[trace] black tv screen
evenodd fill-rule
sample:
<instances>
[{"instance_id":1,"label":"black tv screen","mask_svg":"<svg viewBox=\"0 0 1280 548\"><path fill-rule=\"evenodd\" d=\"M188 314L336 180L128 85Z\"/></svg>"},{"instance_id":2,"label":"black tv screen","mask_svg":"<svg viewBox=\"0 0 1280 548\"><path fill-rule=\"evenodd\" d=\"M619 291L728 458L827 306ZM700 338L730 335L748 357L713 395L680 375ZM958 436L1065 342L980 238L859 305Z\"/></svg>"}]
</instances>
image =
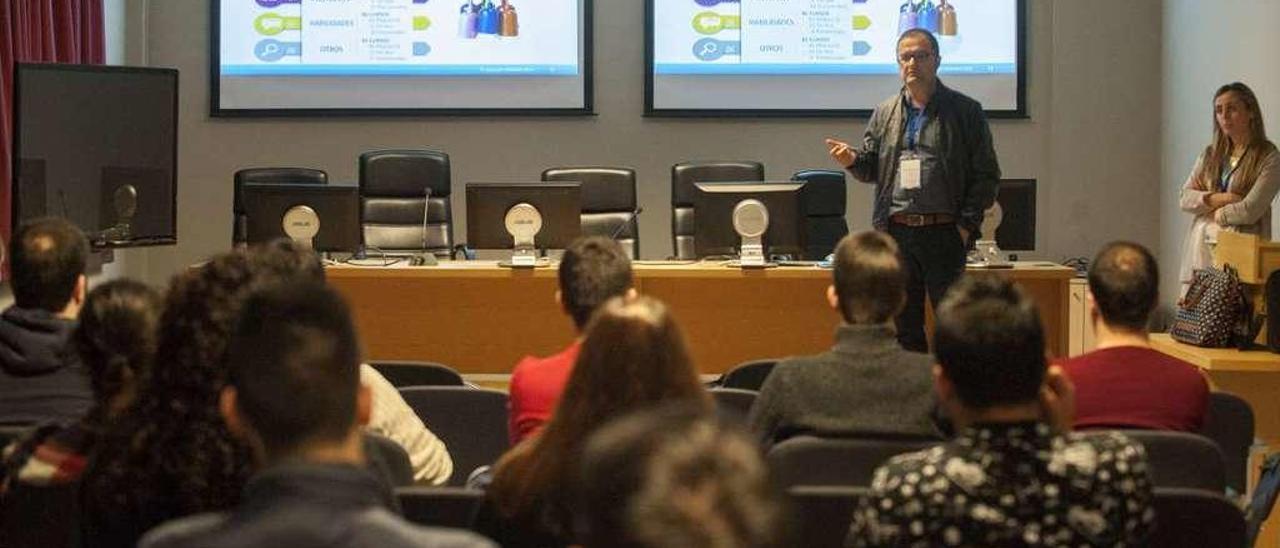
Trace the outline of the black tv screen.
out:
<instances>
[{"instance_id":1,"label":"black tv screen","mask_svg":"<svg viewBox=\"0 0 1280 548\"><path fill-rule=\"evenodd\" d=\"M66 217L83 229L95 247L125 247L176 243L177 97L178 71L170 69L57 64L16 64L15 71L13 134L12 220L15 228L25 220L43 216Z\"/></svg>"}]
</instances>

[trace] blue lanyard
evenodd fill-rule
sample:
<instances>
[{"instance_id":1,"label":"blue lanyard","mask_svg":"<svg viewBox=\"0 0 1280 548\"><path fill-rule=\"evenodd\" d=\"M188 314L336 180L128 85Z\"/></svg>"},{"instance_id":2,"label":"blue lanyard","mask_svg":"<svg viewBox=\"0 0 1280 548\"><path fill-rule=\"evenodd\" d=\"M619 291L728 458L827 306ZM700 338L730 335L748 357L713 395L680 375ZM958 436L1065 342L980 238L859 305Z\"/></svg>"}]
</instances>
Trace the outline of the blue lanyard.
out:
<instances>
[{"instance_id":1,"label":"blue lanyard","mask_svg":"<svg viewBox=\"0 0 1280 548\"><path fill-rule=\"evenodd\" d=\"M917 109L908 103L906 107L908 113L906 142L908 149L915 150L926 119L924 109Z\"/></svg>"}]
</instances>

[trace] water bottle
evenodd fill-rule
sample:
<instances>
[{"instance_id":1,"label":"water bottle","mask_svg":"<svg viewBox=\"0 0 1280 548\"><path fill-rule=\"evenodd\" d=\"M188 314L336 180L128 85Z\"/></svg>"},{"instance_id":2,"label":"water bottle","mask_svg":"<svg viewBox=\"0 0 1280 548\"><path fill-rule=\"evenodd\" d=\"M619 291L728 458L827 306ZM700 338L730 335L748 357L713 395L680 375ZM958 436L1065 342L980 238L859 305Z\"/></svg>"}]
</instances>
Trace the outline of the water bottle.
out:
<instances>
[{"instance_id":1,"label":"water bottle","mask_svg":"<svg viewBox=\"0 0 1280 548\"><path fill-rule=\"evenodd\" d=\"M502 4L499 9L501 22L500 29L500 36L509 37L516 37L519 33L519 29L518 18L515 7L509 4L508 0L502 0Z\"/></svg>"},{"instance_id":2,"label":"water bottle","mask_svg":"<svg viewBox=\"0 0 1280 548\"><path fill-rule=\"evenodd\" d=\"M477 17L476 6L471 3L471 0L466 0L463 4L460 11L459 26L458 34L459 38L472 39L476 37L477 33Z\"/></svg>"},{"instance_id":3,"label":"water bottle","mask_svg":"<svg viewBox=\"0 0 1280 548\"><path fill-rule=\"evenodd\" d=\"M940 5L939 9L940 15L940 29L939 34L945 36L954 36L958 34L958 24L957 15L954 6L950 4L947 0L940 0Z\"/></svg>"},{"instance_id":4,"label":"water bottle","mask_svg":"<svg viewBox=\"0 0 1280 548\"><path fill-rule=\"evenodd\" d=\"M485 0L479 11L477 29L478 33L483 34L498 35L500 30L500 15L496 7L491 0Z\"/></svg>"},{"instance_id":5,"label":"water bottle","mask_svg":"<svg viewBox=\"0 0 1280 548\"><path fill-rule=\"evenodd\" d=\"M919 27L936 34L939 30L940 24L940 14L938 10L931 0L926 0L920 7L918 22Z\"/></svg>"},{"instance_id":6,"label":"water bottle","mask_svg":"<svg viewBox=\"0 0 1280 548\"><path fill-rule=\"evenodd\" d=\"M911 0L907 0L900 8L899 28L898 33L900 35L906 31L917 27L917 14L916 9Z\"/></svg>"}]
</instances>

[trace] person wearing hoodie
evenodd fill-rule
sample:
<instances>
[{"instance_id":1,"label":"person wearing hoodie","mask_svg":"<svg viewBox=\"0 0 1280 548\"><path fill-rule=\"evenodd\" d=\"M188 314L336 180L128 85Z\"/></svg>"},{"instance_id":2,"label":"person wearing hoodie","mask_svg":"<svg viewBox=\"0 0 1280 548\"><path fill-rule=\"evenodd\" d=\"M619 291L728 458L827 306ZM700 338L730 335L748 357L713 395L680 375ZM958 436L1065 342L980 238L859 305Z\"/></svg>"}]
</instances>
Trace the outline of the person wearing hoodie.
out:
<instances>
[{"instance_id":1,"label":"person wearing hoodie","mask_svg":"<svg viewBox=\"0 0 1280 548\"><path fill-rule=\"evenodd\" d=\"M87 282L85 275L88 245L85 235L67 220L59 218L41 218L24 223L12 237L10 257L11 283L15 304L0 313L0 424L36 424L48 422L72 423L80 419L94 403L88 376L68 343L76 318L85 299Z\"/></svg>"}]
</instances>

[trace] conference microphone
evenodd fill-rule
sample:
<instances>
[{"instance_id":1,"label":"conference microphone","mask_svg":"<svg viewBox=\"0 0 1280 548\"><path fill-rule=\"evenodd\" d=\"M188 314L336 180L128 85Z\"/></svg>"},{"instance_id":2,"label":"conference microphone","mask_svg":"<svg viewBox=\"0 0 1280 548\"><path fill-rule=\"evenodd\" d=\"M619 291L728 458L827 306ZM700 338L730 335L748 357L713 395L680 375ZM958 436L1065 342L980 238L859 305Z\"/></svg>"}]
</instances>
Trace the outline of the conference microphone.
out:
<instances>
[{"instance_id":1,"label":"conference microphone","mask_svg":"<svg viewBox=\"0 0 1280 548\"><path fill-rule=\"evenodd\" d=\"M423 216L421 238L421 250L425 253L428 248L428 231L429 205L432 193L429 183L424 186L424 199Z\"/></svg>"},{"instance_id":2,"label":"conference microphone","mask_svg":"<svg viewBox=\"0 0 1280 548\"><path fill-rule=\"evenodd\" d=\"M636 209L630 212L627 218L620 222L611 235L609 239L616 240L623 230L626 227L643 212L643 207L637 206Z\"/></svg>"}]
</instances>

